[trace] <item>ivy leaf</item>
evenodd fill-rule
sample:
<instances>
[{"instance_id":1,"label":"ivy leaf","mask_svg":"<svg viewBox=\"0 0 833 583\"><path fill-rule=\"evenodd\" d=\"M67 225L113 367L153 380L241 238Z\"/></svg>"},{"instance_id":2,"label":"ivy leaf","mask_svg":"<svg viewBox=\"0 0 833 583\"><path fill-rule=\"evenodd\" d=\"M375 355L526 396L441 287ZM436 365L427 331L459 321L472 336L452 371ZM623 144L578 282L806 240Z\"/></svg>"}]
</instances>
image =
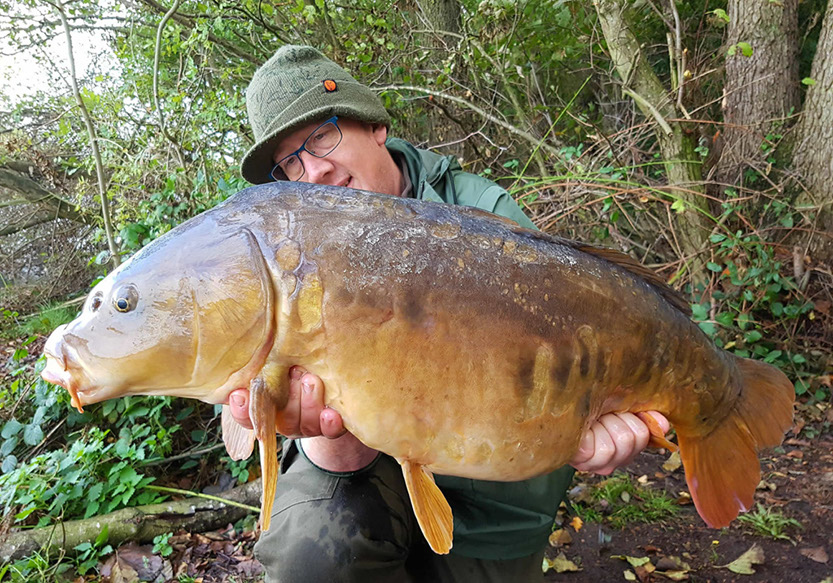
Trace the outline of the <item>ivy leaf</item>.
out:
<instances>
[{"instance_id":1,"label":"ivy leaf","mask_svg":"<svg viewBox=\"0 0 833 583\"><path fill-rule=\"evenodd\" d=\"M18 434L24 426L19 422L16 419L12 418L5 424L0 435L2 438L7 439Z\"/></svg>"},{"instance_id":2,"label":"ivy leaf","mask_svg":"<svg viewBox=\"0 0 833 583\"><path fill-rule=\"evenodd\" d=\"M686 207L685 203L682 199L678 199L674 201L674 202L671 206L672 210L673 210L678 213L681 213L685 211Z\"/></svg>"},{"instance_id":3,"label":"ivy leaf","mask_svg":"<svg viewBox=\"0 0 833 583\"><path fill-rule=\"evenodd\" d=\"M806 77L801 80L801 83L807 86L812 86L816 84L815 80L809 77Z\"/></svg>"},{"instance_id":4,"label":"ivy leaf","mask_svg":"<svg viewBox=\"0 0 833 583\"><path fill-rule=\"evenodd\" d=\"M25 426L23 437L24 441L27 445L34 446L40 443L44 439L44 434L39 424L30 424Z\"/></svg>"},{"instance_id":5,"label":"ivy leaf","mask_svg":"<svg viewBox=\"0 0 833 583\"><path fill-rule=\"evenodd\" d=\"M17 464L17 459L15 455L10 455L4 459L0 468L0 471L5 474L10 472L14 470Z\"/></svg>"},{"instance_id":6,"label":"ivy leaf","mask_svg":"<svg viewBox=\"0 0 833 583\"><path fill-rule=\"evenodd\" d=\"M751 57L753 53L752 47L749 43L743 42L738 42L737 46L745 57Z\"/></svg>"},{"instance_id":7,"label":"ivy leaf","mask_svg":"<svg viewBox=\"0 0 833 583\"><path fill-rule=\"evenodd\" d=\"M719 8L712 11L713 14L726 23L730 23L730 18L725 10Z\"/></svg>"}]
</instances>

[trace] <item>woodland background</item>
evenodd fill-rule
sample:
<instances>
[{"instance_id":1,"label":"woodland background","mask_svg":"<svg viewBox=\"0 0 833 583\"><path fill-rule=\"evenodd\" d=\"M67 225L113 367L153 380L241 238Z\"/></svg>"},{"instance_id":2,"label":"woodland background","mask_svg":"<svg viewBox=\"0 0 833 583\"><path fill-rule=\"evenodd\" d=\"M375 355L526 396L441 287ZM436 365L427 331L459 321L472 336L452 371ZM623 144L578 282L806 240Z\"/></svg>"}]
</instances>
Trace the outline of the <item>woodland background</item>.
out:
<instances>
[{"instance_id":1,"label":"woodland background","mask_svg":"<svg viewBox=\"0 0 833 583\"><path fill-rule=\"evenodd\" d=\"M825 412L831 403L833 267L833 3L817 0L574 1L446 0L129 1L0 0L1 53L27 55L40 63L38 71L16 70L0 89L0 319L4 354L0 390L0 500L5 534L58 524L81 529L72 544L54 534L13 551L0 544L1 576L16 580L93 573L123 540L154 541L156 554L170 553L177 519L113 519L104 531L66 522L179 497L171 488L193 493L254 479L257 466L223 457L215 408L198 403L137 397L100 404L80 414L68 408L68 396L37 378L43 335L75 315L88 288L127 256L166 231L248 185L239 177L239 159L252 143L243 94L253 71L284 43L315 45L379 93L394 120L391 134L459 158L466 170L492 178L508 189L542 230L631 253L690 298L696 321L725 349L776 364L792 378L801 404ZM75 55L93 33L99 58L84 69L75 66ZM43 89L21 96L12 89L36 73ZM813 439L830 431L830 420L823 417L803 434ZM66 53L59 60L44 46L62 36ZM146 524L147 530L120 533L119 521ZM214 517L206 528L241 519L242 515Z\"/></svg>"}]
</instances>

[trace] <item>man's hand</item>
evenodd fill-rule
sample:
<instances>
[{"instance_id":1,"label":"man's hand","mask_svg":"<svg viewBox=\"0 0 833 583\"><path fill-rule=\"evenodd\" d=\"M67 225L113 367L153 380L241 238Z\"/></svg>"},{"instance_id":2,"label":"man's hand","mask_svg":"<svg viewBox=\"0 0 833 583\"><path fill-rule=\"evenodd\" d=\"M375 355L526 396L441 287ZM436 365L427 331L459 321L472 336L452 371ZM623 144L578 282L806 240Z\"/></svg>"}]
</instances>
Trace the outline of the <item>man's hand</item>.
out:
<instances>
[{"instance_id":1,"label":"man's hand","mask_svg":"<svg viewBox=\"0 0 833 583\"><path fill-rule=\"evenodd\" d=\"M321 378L295 366L290 371L290 384L288 404L279 414L279 428L286 437L303 438L303 448L306 455L315 465L326 470L336 472L348 472L360 470L372 462L377 457L378 452L366 446L345 429L341 415L324 405L324 387ZM229 407L233 418L244 427L251 429L252 425L249 415L249 389L237 389L229 395Z\"/></svg>"},{"instance_id":2,"label":"man's hand","mask_svg":"<svg viewBox=\"0 0 833 583\"><path fill-rule=\"evenodd\" d=\"M297 366L290 369L290 380L289 399L285 408L280 412L281 420L281 430L286 431L285 435L292 438L324 436L331 439L339 437L346 433L341 416L335 411L324 406L324 387L320 377L307 372L302 368ZM249 389L236 389L230 393L228 403L233 418L244 427L251 429L252 425L249 415Z\"/></svg>"},{"instance_id":3,"label":"man's hand","mask_svg":"<svg viewBox=\"0 0 833 583\"><path fill-rule=\"evenodd\" d=\"M609 414L601 416L584 435L579 448L570 464L578 470L604 475L608 475L618 468L628 464L647 446L650 436L648 428L635 414L627 413ZM664 416L654 411L648 412L666 433L671 425Z\"/></svg>"}]
</instances>

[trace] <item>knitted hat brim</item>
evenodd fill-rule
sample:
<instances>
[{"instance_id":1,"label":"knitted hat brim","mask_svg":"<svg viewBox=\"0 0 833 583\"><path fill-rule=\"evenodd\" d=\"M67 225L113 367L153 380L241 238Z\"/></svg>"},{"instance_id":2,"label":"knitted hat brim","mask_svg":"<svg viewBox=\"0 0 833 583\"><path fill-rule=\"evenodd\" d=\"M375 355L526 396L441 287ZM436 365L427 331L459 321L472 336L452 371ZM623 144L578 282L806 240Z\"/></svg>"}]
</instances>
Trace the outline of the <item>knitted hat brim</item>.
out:
<instances>
[{"instance_id":1,"label":"knitted hat brim","mask_svg":"<svg viewBox=\"0 0 833 583\"><path fill-rule=\"evenodd\" d=\"M245 155L241 164L241 174L251 184L261 184L273 181L270 173L275 164L273 155L283 139L298 129L315 122L321 122L335 115L346 118L369 123L380 123L390 127L390 119L379 98L367 87L356 82L339 81L337 92L325 92L315 88L306 93L303 99L297 99L274 119L269 130ZM361 103L363 108L355 107L353 103ZM375 99L368 99L369 94Z\"/></svg>"}]
</instances>

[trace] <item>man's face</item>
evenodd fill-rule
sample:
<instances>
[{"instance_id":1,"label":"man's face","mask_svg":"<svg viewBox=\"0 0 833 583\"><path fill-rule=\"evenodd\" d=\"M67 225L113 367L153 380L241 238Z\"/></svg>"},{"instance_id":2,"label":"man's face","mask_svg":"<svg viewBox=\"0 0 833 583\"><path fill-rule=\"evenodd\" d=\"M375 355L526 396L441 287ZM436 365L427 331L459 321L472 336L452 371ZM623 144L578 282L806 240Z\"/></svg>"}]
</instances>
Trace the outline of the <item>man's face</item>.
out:
<instances>
[{"instance_id":1,"label":"man's face","mask_svg":"<svg viewBox=\"0 0 833 583\"><path fill-rule=\"evenodd\" d=\"M318 158L303 150L299 155L306 169L300 182L341 186L398 196L400 185L400 174L385 146L387 129L383 124L373 125L339 117L337 124L343 135L342 141L330 154L323 158ZM275 163L302 146L311 133L320 126L320 120L298 129L285 138L274 152L273 159ZM391 171L392 163L396 172Z\"/></svg>"}]
</instances>

